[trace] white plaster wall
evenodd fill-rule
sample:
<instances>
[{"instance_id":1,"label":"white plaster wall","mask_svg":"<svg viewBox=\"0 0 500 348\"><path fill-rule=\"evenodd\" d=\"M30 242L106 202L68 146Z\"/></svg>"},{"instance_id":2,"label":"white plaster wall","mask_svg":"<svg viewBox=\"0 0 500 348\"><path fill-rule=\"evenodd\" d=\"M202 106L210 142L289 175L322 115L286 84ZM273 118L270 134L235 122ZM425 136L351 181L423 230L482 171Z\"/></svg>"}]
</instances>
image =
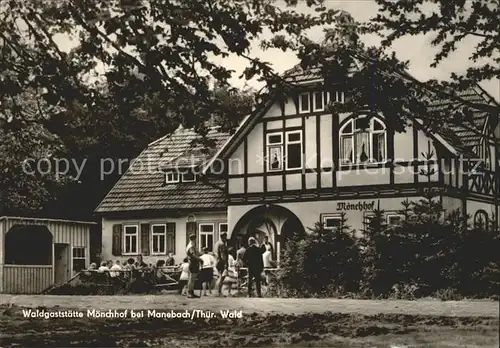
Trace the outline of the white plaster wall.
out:
<instances>
[{"instance_id":1,"label":"white plaster wall","mask_svg":"<svg viewBox=\"0 0 500 348\"><path fill-rule=\"evenodd\" d=\"M130 255L114 256L112 253L112 243L113 225L118 224L135 224L148 223L150 224L172 222L176 223L175 248L176 252L174 256L176 264L181 262L186 256L185 248L187 244L186 237L186 223L189 216L184 216L177 218L172 218L165 216L164 218L146 219L113 219L103 218L102 223L102 243L101 260L120 260L122 263L131 257L135 258L138 255ZM192 214L196 217L196 223L215 223L215 232L214 241L218 240L218 223L227 223L227 213L224 211L214 213L208 212L197 212ZM166 255L151 256L144 256L144 262L154 264L160 259L166 259Z\"/></svg>"}]
</instances>

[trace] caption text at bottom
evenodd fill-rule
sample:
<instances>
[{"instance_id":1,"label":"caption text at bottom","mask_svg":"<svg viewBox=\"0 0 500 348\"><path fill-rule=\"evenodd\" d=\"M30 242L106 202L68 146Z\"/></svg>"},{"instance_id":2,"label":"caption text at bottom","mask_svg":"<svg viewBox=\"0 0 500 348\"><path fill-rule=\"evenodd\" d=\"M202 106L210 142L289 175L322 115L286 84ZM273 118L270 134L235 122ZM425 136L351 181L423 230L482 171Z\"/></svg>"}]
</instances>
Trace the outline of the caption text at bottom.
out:
<instances>
[{"instance_id":1,"label":"caption text at bottom","mask_svg":"<svg viewBox=\"0 0 500 348\"><path fill-rule=\"evenodd\" d=\"M73 310L65 310L51 311L35 309L37 310L22 310L24 318L38 318L42 319L63 318L122 318L151 318L174 319L188 319L192 320L197 319L210 319L214 318L233 319L243 318L243 314L241 310L221 310L216 312L198 309L175 311L171 310L167 311L161 310L114 310L102 311L94 309L89 309L85 311Z\"/></svg>"}]
</instances>

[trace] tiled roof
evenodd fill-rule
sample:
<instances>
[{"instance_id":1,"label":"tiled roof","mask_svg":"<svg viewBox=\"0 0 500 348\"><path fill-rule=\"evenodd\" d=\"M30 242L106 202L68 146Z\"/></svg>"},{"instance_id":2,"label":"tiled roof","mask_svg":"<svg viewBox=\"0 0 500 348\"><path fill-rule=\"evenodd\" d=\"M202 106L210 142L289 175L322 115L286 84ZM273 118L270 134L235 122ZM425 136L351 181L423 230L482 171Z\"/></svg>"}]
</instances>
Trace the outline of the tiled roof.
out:
<instances>
[{"instance_id":1,"label":"tiled roof","mask_svg":"<svg viewBox=\"0 0 500 348\"><path fill-rule=\"evenodd\" d=\"M163 172L167 168L171 168L175 166L194 165L208 160L222 145L228 139L229 134L220 132L214 128L209 131L207 138L214 141L216 145L203 153L192 147L192 142L199 137L194 130L179 128L175 132L152 143L140 154L135 163L119 180L99 205L94 212L103 213L150 210L206 209L222 209L226 207L225 201L224 180L199 181L191 183L179 183L165 185L165 176ZM190 153L194 150L195 154L191 158ZM184 159L179 162L179 158Z\"/></svg>"},{"instance_id":2,"label":"tiled roof","mask_svg":"<svg viewBox=\"0 0 500 348\"><path fill-rule=\"evenodd\" d=\"M472 115L472 120L464 121L464 125L451 124L445 125L438 133L456 150L460 153L465 154L473 155L472 149L476 146L480 145L482 138L478 133L483 131L486 122L488 118L488 113L477 111ZM483 103L485 102L482 96L474 88L470 88L459 93L460 97L467 101L477 103ZM431 104L431 108L436 109L449 107L451 100L441 99ZM475 131L471 130L471 128L477 130Z\"/></svg>"},{"instance_id":3,"label":"tiled roof","mask_svg":"<svg viewBox=\"0 0 500 348\"><path fill-rule=\"evenodd\" d=\"M320 76L320 72L321 72L320 68L314 67L316 68L303 69L299 64L284 72L283 76L286 81L291 82L301 82L318 79Z\"/></svg>"},{"instance_id":4,"label":"tiled roof","mask_svg":"<svg viewBox=\"0 0 500 348\"><path fill-rule=\"evenodd\" d=\"M488 113L478 111L473 114L473 119L467 123L466 127L452 124L446 125L435 134L438 134L454 148L457 152L469 155L473 155L472 149L481 143L481 136L475 132L470 130L471 127L479 132L483 131L485 123L488 117ZM321 68L315 67L304 69L298 64L284 73L285 80L291 83L302 83L316 80L321 77ZM466 101L476 103L485 103L484 97L480 94L476 88L469 88L458 95ZM452 101L444 99L432 100L432 95L430 107L434 109L448 107ZM406 72L400 72L392 71L387 73L400 78L416 80ZM364 58L370 59L368 56Z\"/></svg>"}]
</instances>

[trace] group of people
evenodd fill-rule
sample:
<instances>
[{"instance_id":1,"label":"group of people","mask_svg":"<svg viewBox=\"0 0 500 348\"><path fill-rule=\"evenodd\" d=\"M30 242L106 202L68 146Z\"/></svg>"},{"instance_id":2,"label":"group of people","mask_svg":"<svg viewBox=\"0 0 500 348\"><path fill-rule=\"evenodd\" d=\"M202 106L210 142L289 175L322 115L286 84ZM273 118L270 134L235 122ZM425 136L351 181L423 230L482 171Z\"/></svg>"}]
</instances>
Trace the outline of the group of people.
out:
<instances>
[{"instance_id":1,"label":"group of people","mask_svg":"<svg viewBox=\"0 0 500 348\"><path fill-rule=\"evenodd\" d=\"M130 257L123 265L120 260L112 261L113 260L106 261L102 261L98 268L96 263L91 263L87 271L96 271L99 273L109 273L109 276L114 278L124 276L122 277L127 277L131 273L130 271L136 270L140 271L141 270L152 269L154 265L145 263L142 255L138 255L136 259ZM170 252L166 260L158 260L156 265L156 269L160 269L166 266L175 266L175 261L172 254Z\"/></svg>"},{"instance_id":2,"label":"group of people","mask_svg":"<svg viewBox=\"0 0 500 348\"><path fill-rule=\"evenodd\" d=\"M263 243L259 245L256 238L249 237L247 247L243 245L236 252L236 258L233 257L234 249L228 246L227 233L220 233L220 240L215 244L214 253L205 248L200 252L196 245L196 235L190 235L186 251L187 256L180 265L179 289L181 293L189 298L195 298L212 293L212 289L217 288L217 296L223 296L222 290L227 281L234 282L240 279L239 275L240 269L246 267L248 278L248 297L252 296L254 282L258 298L262 296L261 290L262 274L266 268L272 268L276 266L273 260L274 249L267 236L264 237ZM171 253L166 260L158 260L155 267L144 262L142 255L138 255L136 259L130 258L123 264L118 260L114 261L102 261L98 268L96 263L91 264L88 270L100 273L106 273L113 278L120 277L127 278L131 277L133 271L154 271L154 275L160 284L172 279L167 269L175 266L175 261ZM197 281L201 283L200 296L195 295L194 289ZM228 288L228 294L231 294L232 283ZM214 274L218 274L218 279L214 278Z\"/></svg>"},{"instance_id":3,"label":"group of people","mask_svg":"<svg viewBox=\"0 0 500 348\"><path fill-rule=\"evenodd\" d=\"M219 276L216 287L218 296L223 296L222 291L226 278L231 277L237 277L240 268L245 267L248 269L248 297L252 296L253 283L255 282L258 297L262 297L261 286L262 274L265 268L269 268L276 267L272 257L273 253L273 248L266 235L261 246L258 245L256 238L252 237L248 238L248 247L242 246L236 253L236 260L233 258L231 250L228 246L227 233L221 233L220 239L215 245L214 254L209 253L205 248L200 256L196 243L196 235L189 235L189 243L186 249L187 257L182 267L181 281L186 281L187 290L186 294L188 298L198 298L194 291L196 281L199 279L202 284L202 289L206 295L207 289L211 293L213 282L213 273L214 266ZM229 294L232 288L229 287Z\"/></svg>"}]
</instances>

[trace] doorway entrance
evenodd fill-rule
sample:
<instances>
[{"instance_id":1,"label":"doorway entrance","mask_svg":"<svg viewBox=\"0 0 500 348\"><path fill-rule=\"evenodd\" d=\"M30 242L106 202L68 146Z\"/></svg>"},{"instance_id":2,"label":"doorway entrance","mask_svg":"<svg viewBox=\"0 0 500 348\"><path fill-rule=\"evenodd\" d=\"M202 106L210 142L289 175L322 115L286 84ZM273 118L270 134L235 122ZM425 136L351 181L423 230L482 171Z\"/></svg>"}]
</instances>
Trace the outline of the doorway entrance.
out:
<instances>
[{"instance_id":1,"label":"doorway entrance","mask_svg":"<svg viewBox=\"0 0 500 348\"><path fill-rule=\"evenodd\" d=\"M54 246L54 284L60 284L64 282L70 278L70 248L69 244L57 243Z\"/></svg>"},{"instance_id":2,"label":"doorway entrance","mask_svg":"<svg viewBox=\"0 0 500 348\"><path fill-rule=\"evenodd\" d=\"M239 248L241 244L246 244L249 236L256 237L261 244L264 236L268 237L270 242L274 247L274 252L273 259L279 262L281 254L287 241L292 240L297 237L305 235L305 230L301 222L296 215L286 208L278 205L266 205L253 208L247 212L239 219L234 228L231 235L231 243Z\"/></svg>"}]
</instances>

